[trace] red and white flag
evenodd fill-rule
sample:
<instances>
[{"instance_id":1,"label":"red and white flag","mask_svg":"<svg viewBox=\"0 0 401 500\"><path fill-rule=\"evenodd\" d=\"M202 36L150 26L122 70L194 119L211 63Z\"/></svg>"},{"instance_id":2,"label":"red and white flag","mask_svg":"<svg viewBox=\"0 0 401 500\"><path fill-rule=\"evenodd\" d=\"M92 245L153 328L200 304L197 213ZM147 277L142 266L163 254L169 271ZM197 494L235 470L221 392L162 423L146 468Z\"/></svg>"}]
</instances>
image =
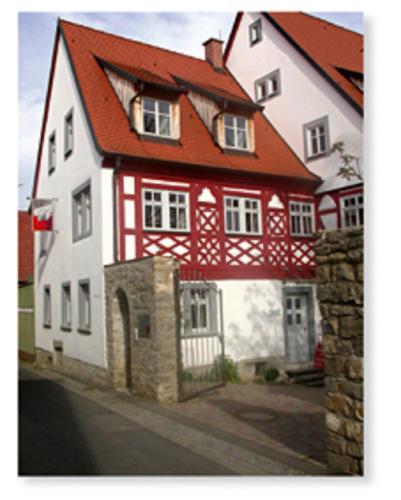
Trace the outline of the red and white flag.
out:
<instances>
[{"instance_id":1,"label":"red and white flag","mask_svg":"<svg viewBox=\"0 0 401 500\"><path fill-rule=\"evenodd\" d=\"M49 199L32 199L32 225L33 231L53 231L53 214L54 210L53 205L53 200Z\"/></svg>"}]
</instances>

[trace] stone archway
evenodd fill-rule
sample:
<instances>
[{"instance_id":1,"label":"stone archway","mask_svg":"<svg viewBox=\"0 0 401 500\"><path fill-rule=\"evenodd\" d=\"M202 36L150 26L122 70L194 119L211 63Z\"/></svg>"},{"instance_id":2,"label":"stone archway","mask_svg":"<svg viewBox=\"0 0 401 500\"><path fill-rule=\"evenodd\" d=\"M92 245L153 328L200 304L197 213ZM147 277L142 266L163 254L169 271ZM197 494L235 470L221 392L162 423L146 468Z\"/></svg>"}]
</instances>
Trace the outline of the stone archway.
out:
<instances>
[{"instance_id":1,"label":"stone archway","mask_svg":"<svg viewBox=\"0 0 401 500\"><path fill-rule=\"evenodd\" d=\"M129 304L126 294L120 287L114 294L112 300L112 315L111 319L112 323L111 327L112 331L113 343L112 348L113 352L112 356L113 360L112 372L113 386L119 389L129 389L132 385L132 368L131 370L132 341L130 329Z\"/></svg>"}]
</instances>

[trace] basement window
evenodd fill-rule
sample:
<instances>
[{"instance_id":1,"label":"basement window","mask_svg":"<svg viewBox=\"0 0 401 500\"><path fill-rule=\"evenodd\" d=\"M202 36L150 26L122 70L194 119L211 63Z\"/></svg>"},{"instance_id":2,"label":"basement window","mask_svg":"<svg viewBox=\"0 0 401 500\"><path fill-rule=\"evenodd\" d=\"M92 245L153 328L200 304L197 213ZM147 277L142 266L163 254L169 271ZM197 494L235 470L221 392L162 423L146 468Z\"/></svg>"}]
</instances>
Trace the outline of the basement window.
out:
<instances>
[{"instance_id":1,"label":"basement window","mask_svg":"<svg viewBox=\"0 0 401 500\"><path fill-rule=\"evenodd\" d=\"M69 282L62 284L61 293L61 300L62 306L61 310L62 314L62 321L61 325L62 329L66 330L70 330L71 328L71 287Z\"/></svg>"},{"instance_id":2,"label":"basement window","mask_svg":"<svg viewBox=\"0 0 401 500\"><path fill-rule=\"evenodd\" d=\"M91 316L90 293L90 283L88 279L84 280L80 280L78 284L78 293L79 315L79 326L78 331L85 333L90 333L91 323Z\"/></svg>"},{"instance_id":3,"label":"basement window","mask_svg":"<svg viewBox=\"0 0 401 500\"><path fill-rule=\"evenodd\" d=\"M50 285L46 285L44 286L43 305L43 325L46 329L51 327L51 290Z\"/></svg>"}]
</instances>

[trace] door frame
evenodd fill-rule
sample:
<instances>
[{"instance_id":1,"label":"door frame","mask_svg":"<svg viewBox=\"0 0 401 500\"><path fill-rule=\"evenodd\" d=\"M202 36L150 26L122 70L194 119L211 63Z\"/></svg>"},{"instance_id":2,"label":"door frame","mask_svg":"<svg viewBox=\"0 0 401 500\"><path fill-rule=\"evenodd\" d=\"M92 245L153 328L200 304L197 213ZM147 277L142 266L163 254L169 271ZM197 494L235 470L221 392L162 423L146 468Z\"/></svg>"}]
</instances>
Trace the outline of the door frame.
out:
<instances>
[{"instance_id":1,"label":"door frame","mask_svg":"<svg viewBox=\"0 0 401 500\"><path fill-rule=\"evenodd\" d=\"M306 295L307 304L306 308L308 317L307 322L308 335L307 338L310 356L307 362L308 363L312 362L314 358L314 350L316 337L314 313L314 291L312 285L298 285L288 286L284 285L282 289L283 324L284 333L285 355L285 361L288 362L289 358L289 350L288 331L286 317L286 300L288 296L295 295Z\"/></svg>"}]
</instances>

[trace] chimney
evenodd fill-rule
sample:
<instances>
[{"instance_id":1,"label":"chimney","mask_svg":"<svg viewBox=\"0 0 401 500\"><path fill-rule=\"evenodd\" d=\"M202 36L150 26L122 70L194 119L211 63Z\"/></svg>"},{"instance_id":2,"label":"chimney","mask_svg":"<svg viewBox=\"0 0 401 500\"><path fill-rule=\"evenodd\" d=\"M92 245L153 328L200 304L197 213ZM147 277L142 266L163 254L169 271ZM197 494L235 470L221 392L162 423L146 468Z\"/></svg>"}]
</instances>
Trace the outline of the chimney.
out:
<instances>
[{"instance_id":1,"label":"chimney","mask_svg":"<svg viewBox=\"0 0 401 500\"><path fill-rule=\"evenodd\" d=\"M223 70L223 50L222 52L223 41L215 38L210 38L205 42L203 43L205 50L205 59L213 66L215 70Z\"/></svg>"}]
</instances>

